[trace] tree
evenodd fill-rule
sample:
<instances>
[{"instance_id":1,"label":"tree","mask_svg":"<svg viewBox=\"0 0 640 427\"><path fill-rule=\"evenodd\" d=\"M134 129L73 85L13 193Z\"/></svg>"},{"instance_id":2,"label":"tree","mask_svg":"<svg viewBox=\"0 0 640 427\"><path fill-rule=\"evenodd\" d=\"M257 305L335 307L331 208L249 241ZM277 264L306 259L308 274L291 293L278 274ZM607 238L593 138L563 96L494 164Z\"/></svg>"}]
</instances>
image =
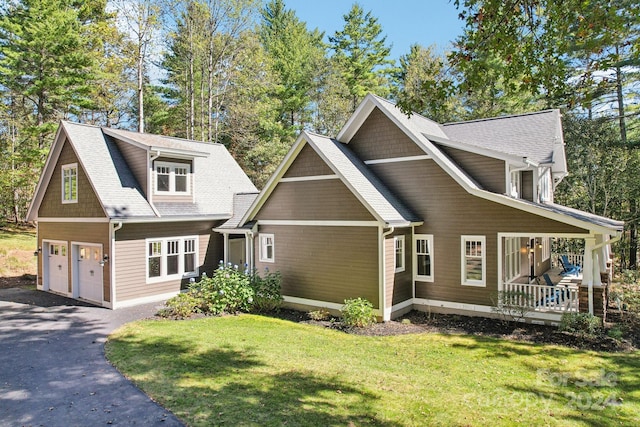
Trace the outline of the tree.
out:
<instances>
[{"instance_id":1,"label":"tree","mask_svg":"<svg viewBox=\"0 0 640 427\"><path fill-rule=\"evenodd\" d=\"M446 59L435 54L433 45L426 48L415 44L410 47L410 52L399 59L400 65L394 76L394 83L393 94L398 106L407 114L414 112L421 114L437 122L442 123L458 119L462 114L459 98L451 96L456 87L453 77L448 71Z\"/></svg>"},{"instance_id":2,"label":"tree","mask_svg":"<svg viewBox=\"0 0 640 427\"><path fill-rule=\"evenodd\" d=\"M343 16L345 24L342 30L337 32L329 39L336 63L340 68L340 72L348 87L351 100L351 112L355 110L360 101L370 92L384 97L389 94L388 77L390 71L387 66L391 65L395 62L389 59L390 47L386 46L386 36L381 38L382 28L377 19L369 11L365 14L361 6L355 3L348 14Z\"/></svg>"},{"instance_id":3,"label":"tree","mask_svg":"<svg viewBox=\"0 0 640 427\"><path fill-rule=\"evenodd\" d=\"M303 128L311 122L311 116L312 96L318 84L318 76L320 65L325 56L325 48L322 41L323 34L318 31L308 31L305 23L299 21L292 10L286 10L283 0L271 0L262 10L262 24L260 28L260 35L263 46L270 57L271 69L277 80L273 96L280 104L279 118L292 137L295 131Z\"/></svg>"}]
</instances>

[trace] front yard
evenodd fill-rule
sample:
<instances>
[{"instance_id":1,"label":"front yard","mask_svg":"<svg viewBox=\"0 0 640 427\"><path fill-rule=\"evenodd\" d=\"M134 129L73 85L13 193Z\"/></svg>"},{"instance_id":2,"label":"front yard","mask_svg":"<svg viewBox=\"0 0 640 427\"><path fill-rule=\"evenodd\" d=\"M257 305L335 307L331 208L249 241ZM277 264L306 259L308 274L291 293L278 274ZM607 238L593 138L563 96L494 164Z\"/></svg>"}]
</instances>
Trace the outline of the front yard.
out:
<instances>
[{"instance_id":1,"label":"front yard","mask_svg":"<svg viewBox=\"0 0 640 427\"><path fill-rule=\"evenodd\" d=\"M615 353L580 351L560 346L523 343L486 337L428 333L391 336L359 336L325 328L254 315L240 315L180 321L155 320L132 323L115 332L109 339L106 349L109 360L149 395L190 425L354 426L369 425L392 426L432 425L572 425L579 426L622 425L635 426L640 416L640 353Z\"/></svg>"}]
</instances>

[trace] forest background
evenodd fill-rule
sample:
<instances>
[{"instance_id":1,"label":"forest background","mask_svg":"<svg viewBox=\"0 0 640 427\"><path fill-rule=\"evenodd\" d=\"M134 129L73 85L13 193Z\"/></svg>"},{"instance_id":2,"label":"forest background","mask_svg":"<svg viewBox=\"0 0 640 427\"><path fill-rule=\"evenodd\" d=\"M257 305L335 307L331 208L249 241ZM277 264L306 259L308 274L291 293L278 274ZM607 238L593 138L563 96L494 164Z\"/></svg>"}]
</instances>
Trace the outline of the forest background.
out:
<instances>
[{"instance_id":1,"label":"forest background","mask_svg":"<svg viewBox=\"0 0 640 427\"><path fill-rule=\"evenodd\" d=\"M617 249L622 268L637 268L637 227L640 214L640 2L629 0L453 0L464 29L446 54L431 46L412 45L397 61L390 58L390 47L378 18L358 4L345 5L342 28L331 35L308 27L283 0L8 0L0 6L0 220L23 223L26 212L60 119L225 144L259 188L269 177L302 129L334 136L368 92L393 100L404 112L415 112L441 123L559 108L562 112L570 176L558 184L555 198L558 203L625 221L625 234Z\"/></svg>"}]
</instances>

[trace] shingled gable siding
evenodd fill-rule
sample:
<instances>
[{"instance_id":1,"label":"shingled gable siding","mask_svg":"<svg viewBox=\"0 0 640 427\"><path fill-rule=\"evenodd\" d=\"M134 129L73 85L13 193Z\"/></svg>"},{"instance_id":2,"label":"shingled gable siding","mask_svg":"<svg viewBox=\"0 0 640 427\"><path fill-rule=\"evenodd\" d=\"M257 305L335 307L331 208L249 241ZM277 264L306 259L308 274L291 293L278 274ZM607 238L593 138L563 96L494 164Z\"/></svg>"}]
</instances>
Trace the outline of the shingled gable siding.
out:
<instances>
[{"instance_id":1,"label":"shingled gable siding","mask_svg":"<svg viewBox=\"0 0 640 427\"><path fill-rule=\"evenodd\" d=\"M378 243L378 227L337 227L315 226L285 226L261 225L258 233L272 233L274 237L274 263L259 262L259 245L255 245L255 253L256 267L259 273L263 273L266 267L271 271L280 271L282 275L282 294L287 296L334 303L343 304L345 299L361 297L368 299L374 307L379 308Z\"/></svg>"},{"instance_id":2,"label":"shingled gable siding","mask_svg":"<svg viewBox=\"0 0 640 427\"><path fill-rule=\"evenodd\" d=\"M314 176L333 175L334 173L331 169L320 157L310 145L305 144L293 163L286 172L284 176L285 178L309 176Z\"/></svg>"},{"instance_id":3,"label":"shingled gable siding","mask_svg":"<svg viewBox=\"0 0 640 427\"><path fill-rule=\"evenodd\" d=\"M48 222L40 221L38 224L38 249L43 247L43 240L55 240L67 242L67 246L68 254L71 254L71 242L75 242L97 244L102 244L103 254L110 254L109 224L107 222L93 223L69 222ZM103 299L108 302L111 301L110 290L110 269L107 263L103 269ZM47 256L43 248L43 250L38 259L38 285L43 286L43 266L42 257ZM71 287L72 273L72 257L67 255L69 276L68 292L72 291Z\"/></svg>"},{"instance_id":4,"label":"shingled gable siding","mask_svg":"<svg viewBox=\"0 0 640 427\"><path fill-rule=\"evenodd\" d=\"M440 146L438 147L486 190L500 194L505 194L505 161L449 147Z\"/></svg>"},{"instance_id":5,"label":"shingled gable siding","mask_svg":"<svg viewBox=\"0 0 640 427\"><path fill-rule=\"evenodd\" d=\"M65 141L46 190L38 212L38 216L44 218L51 218L104 217L106 216L81 164L78 159L71 145ZM77 203L62 203L62 174L61 167L64 165L76 163L78 168L78 199Z\"/></svg>"},{"instance_id":6,"label":"shingled gable siding","mask_svg":"<svg viewBox=\"0 0 640 427\"><path fill-rule=\"evenodd\" d=\"M276 220L344 220L355 221L360 220L373 221L374 217L371 214L339 179L331 179L327 180L302 181L294 182L279 182L268 200L257 215L255 219Z\"/></svg>"},{"instance_id":7,"label":"shingled gable siding","mask_svg":"<svg viewBox=\"0 0 640 427\"><path fill-rule=\"evenodd\" d=\"M418 146L387 117L377 108L375 108L348 144L349 148L363 161L402 157L420 156L426 154Z\"/></svg>"},{"instance_id":8,"label":"shingled gable siding","mask_svg":"<svg viewBox=\"0 0 640 427\"><path fill-rule=\"evenodd\" d=\"M415 297L472 304L491 305L490 295L497 291L497 232L551 233L586 233L586 230L567 225L486 200L469 194L432 160L420 160L407 162L378 164L369 166L393 192L421 217L425 219L425 224L413 230L417 234L434 234L434 283L417 282ZM461 286L461 235L486 235L487 257L486 261L487 287Z\"/></svg>"},{"instance_id":9,"label":"shingled gable siding","mask_svg":"<svg viewBox=\"0 0 640 427\"><path fill-rule=\"evenodd\" d=\"M385 242L385 302L386 308L390 308L394 305L401 303L412 298L412 273L413 269L412 262L412 238L411 229L401 229L386 237ZM405 239L404 250L405 270L402 272L395 273L395 250L394 237L402 235Z\"/></svg>"},{"instance_id":10,"label":"shingled gable siding","mask_svg":"<svg viewBox=\"0 0 640 427\"><path fill-rule=\"evenodd\" d=\"M145 198L147 194L147 187L148 169L147 160L148 154L147 150L122 141L116 140L116 144L126 161L130 169L143 190Z\"/></svg>"},{"instance_id":11,"label":"shingled gable siding","mask_svg":"<svg viewBox=\"0 0 640 427\"><path fill-rule=\"evenodd\" d=\"M220 223L213 221L201 221L197 222L151 223L136 224L128 223L116 232L116 298L119 303L127 300L180 291L182 285L181 280L147 284L146 270L147 256L146 238L157 238L190 236L199 235L199 257L198 261L200 275L204 272L210 275L223 256L223 245L222 236L210 230Z\"/></svg>"}]
</instances>

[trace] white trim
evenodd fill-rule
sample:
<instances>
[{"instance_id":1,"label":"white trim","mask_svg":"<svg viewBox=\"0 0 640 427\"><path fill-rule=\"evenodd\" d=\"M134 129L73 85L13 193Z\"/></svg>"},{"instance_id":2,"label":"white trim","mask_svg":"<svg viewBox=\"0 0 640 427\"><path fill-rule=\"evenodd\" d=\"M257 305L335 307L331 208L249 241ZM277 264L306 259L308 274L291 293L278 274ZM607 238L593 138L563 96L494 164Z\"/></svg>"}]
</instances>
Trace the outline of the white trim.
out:
<instances>
[{"instance_id":1,"label":"white trim","mask_svg":"<svg viewBox=\"0 0 640 427\"><path fill-rule=\"evenodd\" d=\"M479 155L507 162L512 162L521 163L526 166L528 163L523 162L523 158L518 156L487 148L469 144L446 138L434 135L423 133L422 135L430 141L442 145L462 151ZM445 125L443 129L447 129ZM456 122L451 124L457 124Z\"/></svg>"},{"instance_id":2,"label":"white trim","mask_svg":"<svg viewBox=\"0 0 640 427\"><path fill-rule=\"evenodd\" d=\"M392 313L405 308L413 305L414 303L414 298L410 298L389 308L385 308L385 312L384 317L390 319Z\"/></svg>"},{"instance_id":3,"label":"white trim","mask_svg":"<svg viewBox=\"0 0 640 427\"><path fill-rule=\"evenodd\" d=\"M356 227L377 227L381 225L378 221L363 221L321 220L259 220L257 224L262 225L289 226L308 226L331 227L349 226Z\"/></svg>"},{"instance_id":4,"label":"white trim","mask_svg":"<svg viewBox=\"0 0 640 427\"><path fill-rule=\"evenodd\" d=\"M148 296L127 300L120 302L114 302L111 306L112 309L116 309L130 307L148 303L159 302L164 301L177 295L181 292L179 290L172 292Z\"/></svg>"},{"instance_id":5,"label":"white trim","mask_svg":"<svg viewBox=\"0 0 640 427\"><path fill-rule=\"evenodd\" d=\"M152 175L153 195L160 196L166 195L171 196L190 196L196 191L192 184L193 178L192 163L185 163L154 160L152 163ZM168 175L168 181L169 189L165 191L158 190L158 168L167 168L170 173L161 175ZM176 176L184 176L186 180L186 191L176 191ZM186 175L176 175L176 169L186 169Z\"/></svg>"},{"instance_id":6,"label":"white trim","mask_svg":"<svg viewBox=\"0 0 640 427\"><path fill-rule=\"evenodd\" d=\"M394 237L394 272L397 273L404 272L406 264L406 254L405 235L398 235ZM397 258L398 242L402 242L400 247L401 251L401 261L402 265L398 266L397 263Z\"/></svg>"},{"instance_id":7,"label":"white trim","mask_svg":"<svg viewBox=\"0 0 640 427\"><path fill-rule=\"evenodd\" d=\"M426 155L410 156L400 157L388 158L368 160L364 161L365 164L370 165L390 163L403 162L423 160L428 160L433 158L429 155L424 154Z\"/></svg>"},{"instance_id":8,"label":"white trim","mask_svg":"<svg viewBox=\"0 0 640 427\"><path fill-rule=\"evenodd\" d=\"M146 150L157 151L161 152L163 154L167 154L171 157L183 156L182 159L192 159L196 157L209 157L210 153L202 151L189 150L172 148L150 145L139 142L132 138L121 133L116 129L104 128L103 126L102 132L118 140ZM185 143L202 143L200 142L182 138L168 137L162 137L163 139L174 140ZM140 135L151 135L145 133L137 134ZM213 144L220 145L220 144L213 143Z\"/></svg>"},{"instance_id":9,"label":"white trim","mask_svg":"<svg viewBox=\"0 0 640 427\"><path fill-rule=\"evenodd\" d=\"M345 304L341 304L335 303L322 301L303 298L288 296L283 296L284 301L286 302L303 305L307 305L322 308L324 308L341 311L344 305Z\"/></svg>"},{"instance_id":10,"label":"white trim","mask_svg":"<svg viewBox=\"0 0 640 427\"><path fill-rule=\"evenodd\" d=\"M486 236L482 235L461 235L461 284L465 286L486 287L486 271L487 253ZM470 241L481 242L481 280L467 280L466 277L466 256L466 243Z\"/></svg>"},{"instance_id":11,"label":"white trim","mask_svg":"<svg viewBox=\"0 0 640 427\"><path fill-rule=\"evenodd\" d=\"M493 307L484 305L463 303L419 298L414 298L413 303L417 305L419 304L423 305L453 309L469 311L485 313L494 313Z\"/></svg>"},{"instance_id":12,"label":"white trim","mask_svg":"<svg viewBox=\"0 0 640 427\"><path fill-rule=\"evenodd\" d=\"M78 203L79 193L79 172L78 163L78 162L61 165L61 204L74 204ZM65 192L66 188L65 181L65 170L75 170L74 178L75 176L75 198L65 199ZM69 195L72 197L72 194Z\"/></svg>"},{"instance_id":13,"label":"white trim","mask_svg":"<svg viewBox=\"0 0 640 427\"><path fill-rule=\"evenodd\" d=\"M104 217L47 217L45 218L38 218L37 222L48 223L70 223L68 222L77 223L103 223L111 221L109 218Z\"/></svg>"},{"instance_id":14,"label":"white trim","mask_svg":"<svg viewBox=\"0 0 640 427\"><path fill-rule=\"evenodd\" d=\"M340 179L338 175L334 174L324 175L307 176L293 177L281 178L279 182L295 182L314 181Z\"/></svg>"},{"instance_id":15,"label":"white trim","mask_svg":"<svg viewBox=\"0 0 640 427\"><path fill-rule=\"evenodd\" d=\"M412 274L414 282L434 282L434 269L435 265L434 260L434 236L431 234L414 234L412 241L412 258L413 270ZM417 259L418 253L416 248L416 244L418 240L427 240L430 259L430 267L431 271L429 276L422 276L418 275L418 264Z\"/></svg>"},{"instance_id":16,"label":"white trim","mask_svg":"<svg viewBox=\"0 0 640 427\"><path fill-rule=\"evenodd\" d=\"M259 233L258 239L259 241L259 262L274 263L275 261L275 238L273 233ZM270 238L271 240L270 247L271 245L271 257L267 257L265 253L265 248L270 245L266 242L263 246L263 240Z\"/></svg>"}]
</instances>

